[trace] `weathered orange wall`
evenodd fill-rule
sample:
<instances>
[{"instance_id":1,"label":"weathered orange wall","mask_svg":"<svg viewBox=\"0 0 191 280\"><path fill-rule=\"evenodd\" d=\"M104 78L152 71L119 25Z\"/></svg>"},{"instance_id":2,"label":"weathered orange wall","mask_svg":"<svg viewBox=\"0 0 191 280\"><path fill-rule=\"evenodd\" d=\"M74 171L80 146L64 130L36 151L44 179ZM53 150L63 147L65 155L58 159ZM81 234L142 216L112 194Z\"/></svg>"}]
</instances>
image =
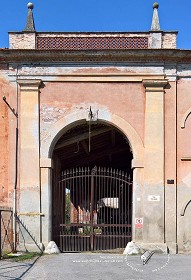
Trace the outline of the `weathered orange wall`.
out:
<instances>
[{"instance_id":1,"label":"weathered orange wall","mask_svg":"<svg viewBox=\"0 0 191 280\"><path fill-rule=\"evenodd\" d=\"M142 83L92 83L88 82L68 83L59 83L56 82L52 83L45 83L45 87L41 90L40 97L40 101L41 105L52 106L63 108L66 110L65 114L76 108L84 110L87 109L87 104L91 105L93 110L95 103L98 108L102 106L107 108L111 113L116 114L121 117L127 120L135 129L143 140L144 136L144 118L145 96L145 90ZM99 118L99 111L98 113L98 120Z\"/></svg>"},{"instance_id":2,"label":"weathered orange wall","mask_svg":"<svg viewBox=\"0 0 191 280\"><path fill-rule=\"evenodd\" d=\"M164 94L165 102L164 115L165 113L165 182L167 182L167 179L174 179L176 182L176 82L171 82L170 85L169 89L166 89ZM175 186L170 186L173 187Z\"/></svg>"},{"instance_id":3,"label":"weathered orange wall","mask_svg":"<svg viewBox=\"0 0 191 280\"><path fill-rule=\"evenodd\" d=\"M185 149L185 142L186 142L190 141L191 137L191 131L187 126L183 129L182 127L181 129L181 122L184 116L188 109L191 109L191 90L190 92L191 84L191 80L185 79L181 79L178 81L177 88L178 89L177 104L178 111L177 118L177 132L178 136L177 143L178 163L178 181L181 181L187 174L191 172L191 162L189 161L182 161L181 158L191 156L189 153L189 148L187 152Z\"/></svg>"},{"instance_id":4,"label":"weathered orange wall","mask_svg":"<svg viewBox=\"0 0 191 280\"><path fill-rule=\"evenodd\" d=\"M1 78L0 79L0 206L6 206L8 203L8 122L9 124L8 115L8 109L2 98L5 95L7 86L5 81Z\"/></svg>"}]
</instances>

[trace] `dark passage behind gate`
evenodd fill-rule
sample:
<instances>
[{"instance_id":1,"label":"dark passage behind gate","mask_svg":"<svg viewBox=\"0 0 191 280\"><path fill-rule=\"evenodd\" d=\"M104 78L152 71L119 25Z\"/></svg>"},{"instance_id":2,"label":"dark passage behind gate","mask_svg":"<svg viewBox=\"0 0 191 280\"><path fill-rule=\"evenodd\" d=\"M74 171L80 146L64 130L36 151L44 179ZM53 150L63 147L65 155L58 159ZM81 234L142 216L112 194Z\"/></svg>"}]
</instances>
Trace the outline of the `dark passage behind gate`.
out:
<instances>
[{"instance_id":1,"label":"dark passage behind gate","mask_svg":"<svg viewBox=\"0 0 191 280\"><path fill-rule=\"evenodd\" d=\"M62 177L54 191L53 196L53 236L55 241L63 252L70 251L90 251L111 249L118 248L124 248L131 239L132 199L132 184L128 178L128 174L117 170L96 167L91 170L88 168L81 168L68 170L63 173Z\"/></svg>"}]
</instances>

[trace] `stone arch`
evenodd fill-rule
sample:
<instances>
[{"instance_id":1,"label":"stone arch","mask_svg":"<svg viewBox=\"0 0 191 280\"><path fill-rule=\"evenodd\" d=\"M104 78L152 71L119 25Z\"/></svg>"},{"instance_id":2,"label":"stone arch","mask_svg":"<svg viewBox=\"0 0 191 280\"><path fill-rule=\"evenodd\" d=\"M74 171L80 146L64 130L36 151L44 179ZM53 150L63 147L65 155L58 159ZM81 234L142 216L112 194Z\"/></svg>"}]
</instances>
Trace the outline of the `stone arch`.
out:
<instances>
[{"instance_id":1,"label":"stone arch","mask_svg":"<svg viewBox=\"0 0 191 280\"><path fill-rule=\"evenodd\" d=\"M49 131L46 132L46 136L41 139L41 146L40 153L41 157L40 161L41 173L41 201L42 209L44 216L42 224L42 238L44 244L48 244L52 237L52 182L52 167L53 167L51 159L55 144L62 134L75 124L82 122L87 119L87 113L84 109L83 111L79 110L71 113L65 116L55 123L50 127ZM132 166L133 170L133 181L136 187L136 193L141 188L142 182L142 171L144 160L144 148L143 143L140 137L136 131L127 121L122 118L103 109L99 109L98 119L103 122L110 124L115 127L124 134L127 138L131 147L133 154ZM133 215L132 220L134 221L136 210L136 205L134 202L133 211ZM134 239L134 229L132 233ZM49 203L46 202L48 198Z\"/></svg>"},{"instance_id":2,"label":"stone arch","mask_svg":"<svg viewBox=\"0 0 191 280\"><path fill-rule=\"evenodd\" d=\"M181 128L185 128L185 125L188 118L191 114L191 106L185 113L181 121Z\"/></svg>"},{"instance_id":3,"label":"stone arch","mask_svg":"<svg viewBox=\"0 0 191 280\"><path fill-rule=\"evenodd\" d=\"M127 138L131 147L133 154L133 158L132 167L143 167L144 148L143 143L140 137L134 128L125 120L117 115L111 113L105 110L99 110L99 114L98 119L102 121L112 125L122 132ZM48 135L45 139L41 141L41 158L51 158L52 154L55 144L62 134L66 131L75 123L86 120L87 116L87 112L83 111L84 112L73 112L69 114L62 118L51 126L49 130Z\"/></svg>"}]
</instances>

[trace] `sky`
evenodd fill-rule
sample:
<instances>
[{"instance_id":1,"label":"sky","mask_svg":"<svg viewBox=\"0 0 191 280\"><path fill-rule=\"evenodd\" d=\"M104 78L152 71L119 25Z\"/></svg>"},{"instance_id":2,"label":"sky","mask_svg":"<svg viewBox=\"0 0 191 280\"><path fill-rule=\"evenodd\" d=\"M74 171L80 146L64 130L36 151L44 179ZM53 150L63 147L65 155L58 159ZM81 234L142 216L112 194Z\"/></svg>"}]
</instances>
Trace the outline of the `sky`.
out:
<instances>
[{"instance_id":1,"label":"sky","mask_svg":"<svg viewBox=\"0 0 191 280\"><path fill-rule=\"evenodd\" d=\"M33 0L34 8L33 12L34 14L36 32L45 31L61 31L65 32L82 31L123 31L127 32L132 31L149 31L151 26L152 16L153 11L152 4L156 1L150 0L65 0L56 0L52 1L48 0ZM159 14L161 30L166 31L178 31L178 39L177 48L184 49L191 49L191 0L159 0ZM27 3L30 1L22 0L11 0L7 1L1 0L0 31L0 48L8 48L8 31L21 31L25 29L27 14Z\"/></svg>"}]
</instances>

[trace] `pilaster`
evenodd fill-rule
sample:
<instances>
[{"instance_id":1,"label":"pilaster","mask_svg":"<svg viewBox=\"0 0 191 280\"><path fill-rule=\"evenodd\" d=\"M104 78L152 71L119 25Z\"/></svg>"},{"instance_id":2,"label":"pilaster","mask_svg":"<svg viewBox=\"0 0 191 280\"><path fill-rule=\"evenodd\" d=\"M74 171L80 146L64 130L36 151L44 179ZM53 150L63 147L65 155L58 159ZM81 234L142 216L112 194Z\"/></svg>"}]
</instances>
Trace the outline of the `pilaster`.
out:
<instances>
[{"instance_id":1,"label":"pilaster","mask_svg":"<svg viewBox=\"0 0 191 280\"><path fill-rule=\"evenodd\" d=\"M40 240L40 189L39 150L39 88L42 80L17 80L20 87L20 99L19 122L19 142L20 140L19 159L20 169L19 176L20 187L19 208L18 206L19 211L18 216L24 223L28 229L31 235L39 242ZM24 233L25 242L30 244L33 248L34 242L29 235L26 230L23 229Z\"/></svg>"},{"instance_id":2,"label":"pilaster","mask_svg":"<svg viewBox=\"0 0 191 280\"><path fill-rule=\"evenodd\" d=\"M167 84L169 80L163 79L159 80L143 80L143 84L145 88L146 92L145 117L145 135L144 139L145 149L144 190L143 201L144 217L144 222L143 241L150 243L164 243L165 239L164 214L164 88Z\"/></svg>"},{"instance_id":3,"label":"pilaster","mask_svg":"<svg viewBox=\"0 0 191 280\"><path fill-rule=\"evenodd\" d=\"M48 244L50 240L51 242L52 236L52 190L51 186L52 180L52 175L53 163L52 159L48 158L41 158L40 161L41 181L41 210L43 214L42 219L41 217L42 233L42 242L46 247Z\"/></svg>"}]
</instances>

